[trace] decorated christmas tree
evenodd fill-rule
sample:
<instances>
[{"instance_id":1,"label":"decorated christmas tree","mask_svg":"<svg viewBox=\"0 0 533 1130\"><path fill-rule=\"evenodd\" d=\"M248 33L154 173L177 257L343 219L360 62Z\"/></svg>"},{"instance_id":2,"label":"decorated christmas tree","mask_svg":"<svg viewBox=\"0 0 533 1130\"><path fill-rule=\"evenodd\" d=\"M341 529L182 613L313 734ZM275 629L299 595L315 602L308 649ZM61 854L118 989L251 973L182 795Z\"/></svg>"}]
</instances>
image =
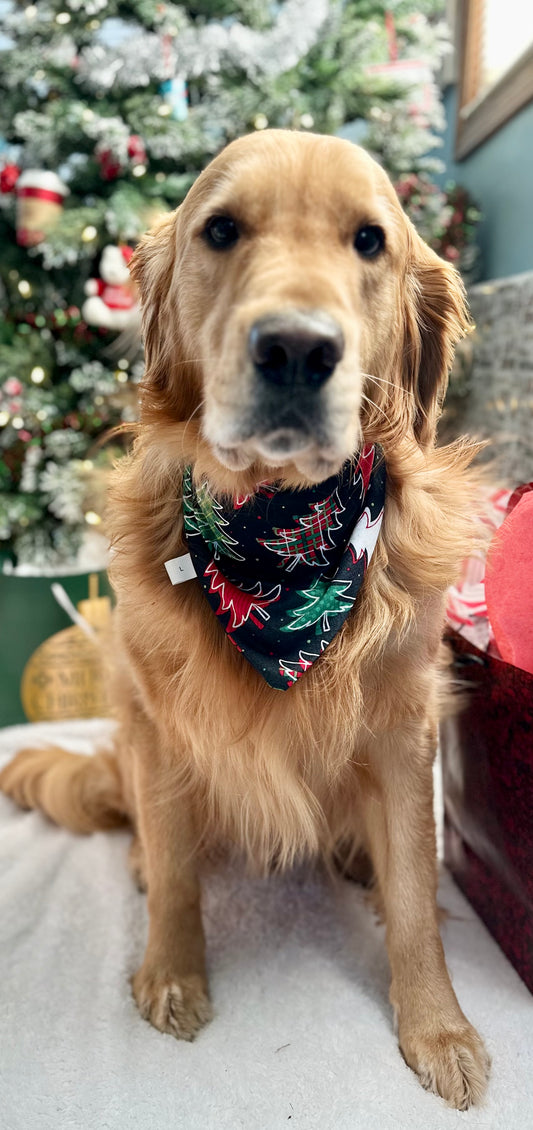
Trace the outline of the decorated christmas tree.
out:
<instances>
[{"instance_id":1,"label":"decorated christmas tree","mask_svg":"<svg viewBox=\"0 0 533 1130\"><path fill-rule=\"evenodd\" d=\"M107 467L116 451L104 439L111 426L134 417L142 363L138 357L138 306L126 269L134 244L157 213L177 206L200 170L225 143L250 130L277 127L333 132L354 121L357 140L368 146L396 178L425 173L442 113L433 77L445 45L438 0L413 5L409 0L288 0L272 5L256 0L202 0L182 5L156 0L45 0L36 4L2 0L3 34L0 40L0 313L0 543L12 561L43 567L72 561L102 517L97 472Z\"/></svg>"}]
</instances>

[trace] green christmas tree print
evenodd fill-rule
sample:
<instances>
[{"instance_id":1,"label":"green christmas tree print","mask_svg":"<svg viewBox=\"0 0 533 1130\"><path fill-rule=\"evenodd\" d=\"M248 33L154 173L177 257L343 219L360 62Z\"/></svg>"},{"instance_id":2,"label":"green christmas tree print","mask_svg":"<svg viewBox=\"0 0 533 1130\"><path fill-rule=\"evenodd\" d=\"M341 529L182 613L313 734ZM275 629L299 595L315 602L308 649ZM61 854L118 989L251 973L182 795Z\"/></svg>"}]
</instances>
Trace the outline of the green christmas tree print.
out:
<instances>
[{"instance_id":1,"label":"green christmas tree print","mask_svg":"<svg viewBox=\"0 0 533 1130\"><path fill-rule=\"evenodd\" d=\"M207 483L203 483L194 492L192 484L191 468L187 468L184 473L183 480L183 502L184 524L186 535L200 535L217 561L222 554L235 560L243 561L244 557L236 551L235 546L239 543L224 529L229 525L228 520L224 517L221 503L211 493Z\"/></svg>"},{"instance_id":2,"label":"green christmas tree print","mask_svg":"<svg viewBox=\"0 0 533 1130\"><path fill-rule=\"evenodd\" d=\"M283 558L283 562L289 572L299 563L327 567L329 561L326 554L332 547L330 533L341 528L340 516L345 509L340 500L336 489L327 499L310 504L311 515L296 518L298 525L290 528L282 528L274 527L275 538L267 540L259 539L262 545Z\"/></svg>"},{"instance_id":3,"label":"green christmas tree print","mask_svg":"<svg viewBox=\"0 0 533 1130\"><path fill-rule=\"evenodd\" d=\"M351 585L351 581L329 581L318 578L308 590L298 591L298 595L304 598L304 605L289 612L289 616L293 618L293 623L285 625L280 630L284 632L297 631L309 628L316 624L315 633L317 635L330 630L329 617L350 611L356 596L351 597L346 594Z\"/></svg>"}]
</instances>

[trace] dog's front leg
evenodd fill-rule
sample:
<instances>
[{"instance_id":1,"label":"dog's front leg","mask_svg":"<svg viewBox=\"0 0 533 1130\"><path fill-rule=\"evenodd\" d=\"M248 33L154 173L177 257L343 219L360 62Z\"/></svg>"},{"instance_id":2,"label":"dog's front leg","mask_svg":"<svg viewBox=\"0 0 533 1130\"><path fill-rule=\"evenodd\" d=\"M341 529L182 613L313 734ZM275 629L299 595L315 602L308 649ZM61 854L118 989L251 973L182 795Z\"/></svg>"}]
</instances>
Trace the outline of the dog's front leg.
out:
<instances>
[{"instance_id":1,"label":"dog's front leg","mask_svg":"<svg viewBox=\"0 0 533 1130\"><path fill-rule=\"evenodd\" d=\"M363 817L385 913L387 946L392 976L390 998L396 1014L400 1047L407 1062L418 1074L424 1086L443 1096L453 1106L461 1110L481 1100L487 1085L489 1061L482 1041L461 1010L450 982L438 926L436 849L433 810L432 755L427 727L411 723L409 733L406 727L394 734L384 735L369 751L373 786L365 791Z\"/></svg>"},{"instance_id":2,"label":"dog's front leg","mask_svg":"<svg viewBox=\"0 0 533 1130\"><path fill-rule=\"evenodd\" d=\"M159 1030L190 1041L211 1016L205 969L205 945L200 906L200 890L195 861L197 840L192 809L182 790L175 785L154 742L150 749L136 751L135 790L138 829L143 849L148 892L149 936L143 963L131 982L140 1013Z\"/></svg>"}]
</instances>

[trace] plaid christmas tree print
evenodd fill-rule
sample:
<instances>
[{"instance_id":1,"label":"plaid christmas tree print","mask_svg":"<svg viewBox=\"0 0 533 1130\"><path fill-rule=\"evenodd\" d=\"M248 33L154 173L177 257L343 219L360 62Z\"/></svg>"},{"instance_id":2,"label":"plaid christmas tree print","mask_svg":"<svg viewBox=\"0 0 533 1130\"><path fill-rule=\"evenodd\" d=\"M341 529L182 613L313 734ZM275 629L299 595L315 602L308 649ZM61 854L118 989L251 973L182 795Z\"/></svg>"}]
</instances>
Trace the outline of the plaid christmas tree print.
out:
<instances>
[{"instance_id":1,"label":"plaid christmas tree print","mask_svg":"<svg viewBox=\"0 0 533 1130\"><path fill-rule=\"evenodd\" d=\"M341 528L340 516L345 510L336 489L328 498L310 504L311 515L297 518L298 525L290 528L274 527L275 538L266 540L258 539L263 546L283 558L283 564L287 566L287 571L291 571L300 562L310 565L327 567L329 563L327 555L333 544L329 534Z\"/></svg>"}]
</instances>

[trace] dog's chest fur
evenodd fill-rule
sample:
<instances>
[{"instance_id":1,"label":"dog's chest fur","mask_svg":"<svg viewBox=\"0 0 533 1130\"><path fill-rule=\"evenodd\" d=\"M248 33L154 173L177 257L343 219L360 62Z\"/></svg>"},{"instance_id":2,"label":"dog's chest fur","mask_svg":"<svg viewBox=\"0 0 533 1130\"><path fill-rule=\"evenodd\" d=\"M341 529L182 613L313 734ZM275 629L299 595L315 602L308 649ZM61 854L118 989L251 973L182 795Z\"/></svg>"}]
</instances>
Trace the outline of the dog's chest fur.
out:
<instances>
[{"instance_id":1,"label":"dog's chest fur","mask_svg":"<svg viewBox=\"0 0 533 1130\"><path fill-rule=\"evenodd\" d=\"M424 715L435 692L437 674L434 666L423 671L416 639L384 651L379 667L360 658L358 647L365 611L365 596L320 660L288 691L273 690L230 644L202 594L189 592L177 618L174 609L172 643L161 639L149 665L167 685L163 694L156 697L166 705L156 721L173 742L175 779L192 793L200 830L207 844L223 839L243 849L254 867L264 871L273 865L287 865L297 858L319 853L330 855L339 841L358 841L358 798L361 789L372 789L372 759L376 733L386 732L399 719ZM407 701L405 694L406 677L415 688ZM146 658L141 673L146 678Z\"/></svg>"}]
</instances>

